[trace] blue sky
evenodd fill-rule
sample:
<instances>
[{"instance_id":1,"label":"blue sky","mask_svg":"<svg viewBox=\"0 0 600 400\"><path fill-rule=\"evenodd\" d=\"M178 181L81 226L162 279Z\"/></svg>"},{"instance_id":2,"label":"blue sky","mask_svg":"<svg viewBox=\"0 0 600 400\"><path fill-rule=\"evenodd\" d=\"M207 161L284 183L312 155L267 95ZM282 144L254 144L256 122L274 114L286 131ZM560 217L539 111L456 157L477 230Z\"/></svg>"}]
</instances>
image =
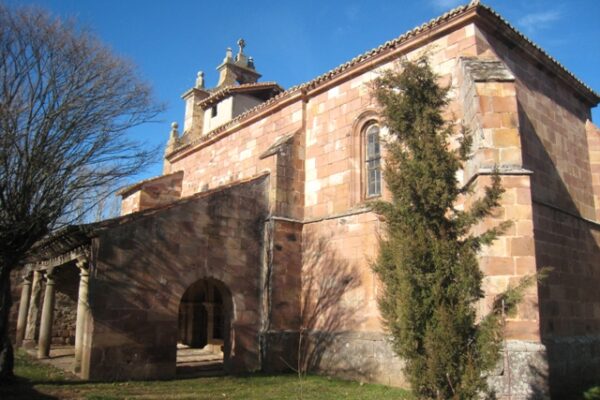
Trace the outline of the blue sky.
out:
<instances>
[{"instance_id":1,"label":"blue sky","mask_svg":"<svg viewBox=\"0 0 600 400\"><path fill-rule=\"evenodd\" d=\"M130 134L153 145L166 143L170 121L178 121L182 126L184 106L179 96L193 85L198 70L205 71L207 87L215 86L217 77L216 68L223 58L227 46L235 49L237 39L242 37L247 41L246 53L254 57L257 69L263 76L261 80L276 81L285 88L307 81L346 61L469 0L323 1L281 1L123 0L4 0L10 5L36 4L61 17L73 17L96 33L99 38L121 56L131 59L138 67L141 76L154 87L156 98L168 106L158 122L138 127ZM483 2L494 9L596 91L600 91L600 25L597 21L600 14L600 0L488 0ZM140 178L160 175L162 166L158 163ZM594 109L594 121L598 124L600 112Z\"/></svg>"}]
</instances>

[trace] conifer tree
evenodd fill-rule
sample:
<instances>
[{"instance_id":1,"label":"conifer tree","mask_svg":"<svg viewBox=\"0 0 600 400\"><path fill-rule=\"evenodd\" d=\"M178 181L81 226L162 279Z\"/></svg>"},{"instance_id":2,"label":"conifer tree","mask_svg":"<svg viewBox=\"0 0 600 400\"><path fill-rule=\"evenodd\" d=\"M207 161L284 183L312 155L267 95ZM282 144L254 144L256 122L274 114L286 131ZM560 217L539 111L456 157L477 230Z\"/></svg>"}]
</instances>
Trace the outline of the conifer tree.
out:
<instances>
[{"instance_id":1,"label":"conifer tree","mask_svg":"<svg viewBox=\"0 0 600 400\"><path fill-rule=\"evenodd\" d=\"M383 293L379 301L380 309L391 335L394 351L406 361L405 372L415 393L421 398L448 399L472 399L487 391L485 372L491 370L499 359L502 334L502 307L511 308L518 302L526 281L497 299L494 309L484 318L477 319L475 305L483 297L481 273L476 255L482 246L490 244L510 223L504 223L480 235L472 234L472 227L492 213L504 192L498 174L492 175L492 183L481 198L474 200L468 211L455 208L460 196L470 194L470 188L458 185L457 174L467 160L471 143L469 135L464 133L457 149L450 148L448 140L457 135L453 125L444 120L443 111L448 104L448 89L437 85L438 78L425 57L414 62L403 61L401 72L388 71L375 81L374 94L382 109L382 117L391 135L384 145L387 151L384 178L392 196L390 202L380 201L373 204L374 210L385 218L387 230L380 243L380 252L374 268L383 284Z\"/></svg>"}]
</instances>

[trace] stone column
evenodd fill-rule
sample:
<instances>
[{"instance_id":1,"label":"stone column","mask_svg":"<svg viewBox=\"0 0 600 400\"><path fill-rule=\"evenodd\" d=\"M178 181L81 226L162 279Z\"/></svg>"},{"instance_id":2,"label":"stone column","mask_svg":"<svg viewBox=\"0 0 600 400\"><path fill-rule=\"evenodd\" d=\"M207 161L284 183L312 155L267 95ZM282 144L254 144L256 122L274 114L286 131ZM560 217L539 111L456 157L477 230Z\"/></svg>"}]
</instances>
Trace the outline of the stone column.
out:
<instances>
[{"instance_id":1,"label":"stone column","mask_svg":"<svg viewBox=\"0 0 600 400\"><path fill-rule=\"evenodd\" d=\"M86 260L77 261L77 266L80 270L80 278L78 294L77 314L76 325L75 352L75 359L74 372L80 372L81 368L81 363L83 348L85 326L89 313L89 298L88 294L89 274L88 264Z\"/></svg>"},{"instance_id":2,"label":"stone column","mask_svg":"<svg viewBox=\"0 0 600 400\"><path fill-rule=\"evenodd\" d=\"M206 310L207 314L207 344L211 344L214 334L214 310L215 304L211 302L206 302L202 303Z\"/></svg>"},{"instance_id":3,"label":"stone column","mask_svg":"<svg viewBox=\"0 0 600 400\"><path fill-rule=\"evenodd\" d=\"M38 358L42 359L49 358L53 319L55 294L53 269L49 269L46 273L46 287L44 297L42 312L38 345Z\"/></svg>"},{"instance_id":4,"label":"stone column","mask_svg":"<svg viewBox=\"0 0 600 400\"><path fill-rule=\"evenodd\" d=\"M27 321L23 343L23 347L27 348L31 348L35 347L36 332L39 309L39 304L41 293L41 277L42 275L40 271L34 271L31 289L31 295L29 303L29 309L27 315Z\"/></svg>"},{"instance_id":5,"label":"stone column","mask_svg":"<svg viewBox=\"0 0 600 400\"><path fill-rule=\"evenodd\" d=\"M212 352L216 352L214 339L215 329L215 303L209 302L204 302L202 304L206 310L206 344L208 349Z\"/></svg>"},{"instance_id":6,"label":"stone column","mask_svg":"<svg viewBox=\"0 0 600 400\"><path fill-rule=\"evenodd\" d=\"M22 288L20 301L19 306L17 323L16 336L16 347L21 346L25 335L25 330L27 323L27 317L29 309L29 305L31 294L31 282L32 284L31 274L28 272L23 278Z\"/></svg>"}]
</instances>

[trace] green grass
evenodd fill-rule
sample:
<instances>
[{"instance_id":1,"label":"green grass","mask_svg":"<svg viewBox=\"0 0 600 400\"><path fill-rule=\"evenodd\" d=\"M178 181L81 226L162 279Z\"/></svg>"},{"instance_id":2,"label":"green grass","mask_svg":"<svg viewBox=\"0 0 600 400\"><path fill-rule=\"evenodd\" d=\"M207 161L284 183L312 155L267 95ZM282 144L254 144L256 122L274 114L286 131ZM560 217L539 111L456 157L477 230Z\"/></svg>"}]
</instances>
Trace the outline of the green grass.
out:
<instances>
[{"instance_id":1,"label":"green grass","mask_svg":"<svg viewBox=\"0 0 600 400\"><path fill-rule=\"evenodd\" d=\"M367 400L412 399L408 391L379 385L363 384L317 376L309 376L300 381L296 375L280 375L276 376L254 375L239 377L234 376L156 381L105 383L92 383L80 382L55 368L35 362L20 351L16 357L15 372L18 378L15 384L0 387L0 399L77 399L100 400L129 399L222 399L226 400L269 399L356 399Z\"/></svg>"},{"instance_id":2,"label":"green grass","mask_svg":"<svg viewBox=\"0 0 600 400\"><path fill-rule=\"evenodd\" d=\"M600 400L600 386L594 386L585 391L583 396L585 400Z\"/></svg>"}]
</instances>

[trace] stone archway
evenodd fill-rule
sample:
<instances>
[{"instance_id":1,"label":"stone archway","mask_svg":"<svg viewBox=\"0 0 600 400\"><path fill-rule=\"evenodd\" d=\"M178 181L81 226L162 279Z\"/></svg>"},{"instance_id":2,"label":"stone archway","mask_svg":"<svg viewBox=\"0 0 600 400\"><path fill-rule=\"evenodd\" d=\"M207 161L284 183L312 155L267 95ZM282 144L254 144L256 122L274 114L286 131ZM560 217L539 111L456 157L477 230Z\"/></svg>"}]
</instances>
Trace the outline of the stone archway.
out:
<instances>
[{"instance_id":1,"label":"stone archway","mask_svg":"<svg viewBox=\"0 0 600 400\"><path fill-rule=\"evenodd\" d=\"M231 321L233 313L233 305L230 291L222 282L209 278L197 280L187 288L181 298L178 311L177 356L177 373L186 375L200 373L223 371L228 363L232 347L231 340Z\"/></svg>"}]
</instances>

